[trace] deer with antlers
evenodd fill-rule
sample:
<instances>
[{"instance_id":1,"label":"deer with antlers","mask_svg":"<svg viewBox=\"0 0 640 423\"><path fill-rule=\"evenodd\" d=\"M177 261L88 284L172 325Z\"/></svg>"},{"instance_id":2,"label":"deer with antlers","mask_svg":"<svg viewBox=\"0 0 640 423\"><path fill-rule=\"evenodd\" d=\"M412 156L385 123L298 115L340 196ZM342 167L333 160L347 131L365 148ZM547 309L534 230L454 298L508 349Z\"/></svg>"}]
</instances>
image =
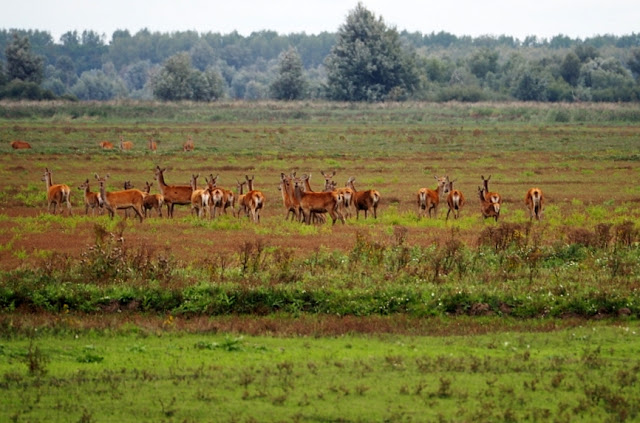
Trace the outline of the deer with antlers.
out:
<instances>
[{"instance_id":1,"label":"deer with antlers","mask_svg":"<svg viewBox=\"0 0 640 423\"><path fill-rule=\"evenodd\" d=\"M310 192L304 190L305 181L299 178L294 180L294 195L299 204L299 208L302 219L306 224L311 224L311 219L312 213L329 213L332 219L334 225L339 218L344 225L345 220L340 210L340 204L342 201L342 197L334 191L330 192Z\"/></svg>"},{"instance_id":2,"label":"deer with antlers","mask_svg":"<svg viewBox=\"0 0 640 423\"><path fill-rule=\"evenodd\" d=\"M454 219L458 219L461 208L465 205L465 199L463 194L460 190L454 189L453 185L456 180L448 181L448 191L447 200L448 210L445 221L447 221L451 212L453 212Z\"/></svg>"},{"instance_id":3,"label":"deer with antlers","mask_svg":"<svg viewBox=\"0 0 640 423\"><path fill-rule=\"evenodd\" d=\"M365 219L367 218L369 211L372 211L374 218L377 218L377 208L381 198L380 193L376 190L357 191L354 185L356 178L354 177L350 177L345 185L353 191L353 195L352 200L356 210L356 216L359 220L359 211L363 210Z\"/></svg>"},{"instance_id":4,"label":"deer with antlers","mask_svg":"<svg viewBox=\"0 0 640 423\"><path fill-rule=\"evenodd\" d=\"M69 215L72 215L72 207L70 201L70 195L71 191L68 185L62 184L52 184L52 172L46 167L44 174L41 180L45 182L47 191L48 211L51 211L51 207L53 204L53 214L55 214L58 204L62 208L62 203L66 203Z\"/></svg>"},{"instance_id":5,"label":"deer with antlers","mask_svg":"<svg viewBox=\"0 0 640 423\"><path fill-rule=\"evenodd\" d=\"M164 174L167 168L161 169L158 165L155 170L154 179L158 181L159 190L163 196L167 209L168 216L172 218L175 205L191 205L191 195L193 191L190 185L167 185L164 178Z\"/></svg>"},{"instance_id":6,"label":"deer with antlers","mask_svg":"<svg viewBox=\"0 0 640 423\"><path fill-rule=\"evenodd\" d=\"M145 195L142 191L135 189L129 189L121 191L110 192L106 192L106 180L111 176L108 174L101 178L96 172L95 177L99 181L100 191L100 196L103 206L108 212L112 220L117 209L133 209L142 224L143 218L143 204Z\"/></svg>"},{"instance_id":7,"label":"deer with antlers","mask_svg":"<svg viewBox=\"0 0 640 423\"><path fill-rule=\"evenodd\" d=\"M187 140L183 145L183 150L184 152L193 151L195 147L194 142L191 136L190 137L189 135Z\"/></svg>"},{"instance_id":8,"label":"deer with antlers","mask_svg":"<svg viewBox=\"0 0 640 423\"><path fill-rule=\"evenodd\" d=\"M525 197L525 203L530 215L530 221L535 217L538 222L541 218L544 199L543 195L542 190L536 187L528 190Z\"/></svg>"},{"instance_id":9,"label":"deer with antlers","mask_svg":"<svg viewBox=\"0 0 640 423\"><path fill-rule=\"evenodd\" d=\"M246 182L249 190L247 193L242 196L242 204L241 204L245 211L247 211L253 221L257 224L260 220L260 211L264 206L266 198L262 192L258 190L255 190L253 186L254 177L253 175L250 179L248 175L245 175Z\"/></svg>"},{"instance_id":10,"label":"deer with antlers","mask_svg":"<svg viewBox=\"0 0 640 423\"><path fill-rule=\"evenodd\" d=\"M155 209L157 212L159 217L162 217L162 208L164 204L164 198L162 194L151 194L150 191L153 184L145 181L145 187L143 191L146 194L143 203L144 215L146 219L148 210L150 214L150 209Z\"/></svg>"},{"instance_id":11,"label":"deer with antlers","mask_svg":"<svg viewBox=\"0 0 640 423\"><path fill-rule=\"evenodd\" d=\"M10 144L13 149L31 149L31 145L27 142L19 140L14 140L16 141L12 141L11 144Z\"/></svg>"},{"instance_id":12,"label":"deer with antlers","mask_svg":"<svg viewBox=\"0 0 640 423\"><path fill-rule=\"evenodd\" d=\"M132 149L133 147L133 143L130 141L125 141L123 135L120 135L120 144L119 146L120 150L124 151L128 151Z\"/></svg>"},{"instance_id":13,"label":"deer with antlers","mask_svg":"<svg viewBox=\"0 0 640 423\"><path fill-rule=\"evenodd\" d=\"M95 210L97 209L99 214L102 214L101 200L99 192L91 192L90 187L90 182L88 178L77 189L84 191L85 215L88 215L89 208L93 209L92 210L92 216L96 215L95 214Z\"/></svg>"},{"instance_id":14,"label":"deer with antlers","mask_svg":"<svg viewBox=\"0 0 640 423\"><path fill-rule=\"evenodd\" d=\"M209 204L210 193L208 189L197 189L197 179L199 176L197 173L196 175L192 175L190 183L192 188L191 201L191 211L195 213L199 217L204 217Z\"/></svg>"},{"instance_id":15,"label":"deer with antlers","mask_svg":"<svg viewBox=\"0 0 640 423\"><path fill-rule=\"evenodd\" d=\"M423 215L427 215L431 218L431 214L433 210L433 217L436 218L439 204L441 200L445 199L448 193L448 177L444 176L440 177L434 176L437 182L436 189L422 188L418 191L417 198L418 207L419 207L418 217L422 217Z\"/></svg>"}]
</instances>

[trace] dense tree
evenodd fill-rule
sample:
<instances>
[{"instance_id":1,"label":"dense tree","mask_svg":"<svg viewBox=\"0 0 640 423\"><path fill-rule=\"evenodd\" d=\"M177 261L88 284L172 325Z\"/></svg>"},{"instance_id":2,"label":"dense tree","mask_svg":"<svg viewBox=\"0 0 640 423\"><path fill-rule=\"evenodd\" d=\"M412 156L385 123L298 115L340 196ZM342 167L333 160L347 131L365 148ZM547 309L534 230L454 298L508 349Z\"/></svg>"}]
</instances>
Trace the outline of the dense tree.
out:
<instances>
[{"instance_id":1,"label":"dense tree","mask_svg":"<svg viewBox=\"0 0 640 423\"><path fill-rule=\"evenodd\" d=\"M153 93L158 99L171 101L178 100L211 101L222 97L222 79L217 72L211 69L204 73L197 70L192 67L191 59L188 53L180 53L168 59L161 70L153 79Z\"/></svg>"},{"instance_id":2,"label":"dense tree","mask_svg":"<svg viewBox=\"0 0 640 423\"><path fill-rule=\"evenodd\" d=\"M581 65L580 58L573 52L569 52L565 57L562 62L561 67L561 74L563 78L566 82L572 86L576 86L578 82L580 75L580 69Z\"/></svg>"},{"instance_id":3,"label":"dense tree","mask_svg":"<svg viewBox=\"0 0 640 423\"><path fill-rule=\"evenodd\" d=\"M292 47L280 55L280 58L277 71L278 75L271 85L270 90L273 97L280 100L294 100L302 98L305 93L306 81L304 77L304 72L301 59L296 49Z\"/></svg>"},{"instance_id":4,"label":"dense tree","mask_svg":"<svg viewBox=\"0 0 640 423\"><path fill-rule=\"evenodd\" d=\"M392 93L396 98L412 94L417 88L419 80L414 55L404 50L401 44L397 30L387 28L382 18L378 18L360 3L350 12L345 23L339 29L337 40L326 61L328 72L327 90L330 99L345 101L382 101L390 98Z\"/></svg>"},{"instance_id":5,"label":"dense tree","mask_svg":"<svg viewBox=\"0 0 640 423\"><path fill-rule=\"evenodd\" d=\"M514 97L522 101L545 101L547 98L547 90L548 80L543 76L530 70L526 70L519 78L514 88L513 93Z\"/></svg>"},{"instance_id":6,"label":"dense tree","mask_svg":"<svg viewBox=\"0 0 640 423\"><path fill-rule=\"evenodd\" d=\"M17 79L26 82L31 82L37 84L41 84L44 73L44 61L42 57L32 54L31 49L30 42L28 37L21 37L14 33L13 41L7 47L5 53L7 64L7 78L10 80Z\"/></svg>"},{"instance_id":7,"label":"dense tree","mask_svg":"<svg viewBox=\"0 0 640 423\"><path fill-rule=\"evenodd\" d=\"M70 89L71 93L81 100L110 100L125 94L125 88L121 81L113 79L105 72L101 70L90 70L82 73L77 83Z\"/></svg>"},{"instance_id":8,"label":"dense tree","mask_svg":"<svg viewBox=\"0 0 640 423\"><path fill-rule=\"evenodd\" d=\"M496 73L498 65L497 65L499 56L498 52L483 48L472 55L469 61L469 67L471 72L478 78L484 78L489 72Z\"/></svg>"}]
</instances>

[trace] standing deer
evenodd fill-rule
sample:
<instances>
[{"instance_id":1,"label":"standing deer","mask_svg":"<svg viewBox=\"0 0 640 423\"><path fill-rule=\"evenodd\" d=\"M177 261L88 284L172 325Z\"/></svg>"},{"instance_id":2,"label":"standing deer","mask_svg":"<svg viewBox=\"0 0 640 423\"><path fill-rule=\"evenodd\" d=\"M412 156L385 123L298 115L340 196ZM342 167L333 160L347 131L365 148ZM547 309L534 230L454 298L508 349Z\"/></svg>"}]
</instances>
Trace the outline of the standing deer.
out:
<instances>
[{"instance_id":1,"label":"standing deer","mask_svg":"<svg viewBox=\"0 0 640 423\"><path fill-rule=\"evenodd\" d=\"M11 147L14 149L31 149L31 145L28 142L17 140L11 142Z\"/></svg>"},{"instance_id":2,"label":"standing deer","mask_svg":"<svg viewBox=\"0 0 640 423\"><path fill-rule=\"evenodd\" d=\"M172 218L175 205L191 205L191 200L192 188L188 185L166 185L164 177L164 172L166 172L166 168L162 169L157 165L155 172L154 179L158 181L160 191L163 196L167 209L168 216Z\"/></svg>"},{"instance_id":3,"label":"standing deer","mask_svg":"<svg viewBox=\"0 0 640 423\"><path fill-rule=\"evenodd\" d=\"M143 202L144 214L145 218L147 218L147 212L154 208L157 212L159 217L162 217L162 207L164 204L164 198L162 194L150 194L151 187L153 183L145 182L145 187L144 191L146 195Z\"/></svg>"},{"instance_id":4,"label":"standing deer","mask_svg":"<svg viewBox=\"0 0 640 423\"><path fill-rule=\"evenodd\" d=\"M244 198L245 198L244 189L244 185L248 182L244 181L240 182L241 181L237 180L237 189L238 209L236 215L238 217L240 217L240 214L241 208L245 215L246 216L248 216L249 210L246 204Z\"/></svg>"},{"instance_id":5,"label":"standing deer","mask_svg":"<svg viewBox=\"0 0 640 423\"><path fill-rule=\"evenodd\" d=\"M95 178L99 181L101 199L104 207L108 212L112 220L117 209L127 209L132 208L140 219L141 224L143 220L143 203L145 194L141 191L136 189L130 189L122 191L106 192L106 181L109 177L109 173L104 177L99 177L99 175L95 173Z\"/></svg>"},{"instance_id":6,"label":"standing deer","mask_svg":"<svg viewBox=\"0 0 640 423\"><path fill-rule=\"evenodd\" d=\"M340 210L340 204L342 200L341 196L335 192L308 192L303 189L304 181L297 178L294 182L294 189L295 197L298 202L303 221L307 224L311 224L311 217L312 213L329 213L332 219L334 225L336 220L340 219L344 225L345 220Z\"/></svg>"},{"instance_id":7,"label":"standing deer","mask_svg":"<svg viewBox=\"0 0 640 423\"><path fill-rule=\"evenodd\" d=\"M247 174L245 177L248 186L249 192L243 196L243 200L245 209L248 209L252 220L257 224L260 220L260 211L264 206L266 198L262 192L258 190L254 190L253 184L254 176L250 178Z\"/></svg>"},{"instance_id":8,"label":"standing deer","mask_svg":"<svg viewBox=\"0 0 640 423\"><path fill-rule=\"evenodd\" d=\"M134 187L130 180L126 180L123 184L123 188L124 190L128 190L134 188ZM130 217L129 213L129 209L128 208L124 210L125 212L125 217L128 218Z\"/></svg>"},{"instance_id":9,"label":"standing deer","mask_svg":"<svg viewBox=\"0 0 640 423\"><path fill-rule=\"evenodd\" d=\"M148 149L152 152L157 152L157 143L153 138L149 138L148 143Z\"/></svg>"},{"instance_id":10,"label":"standing deer","mask_svg":"<svg viewBox=\"0 0 640 423\"><path fill-rule=\"evenodd\" d=\"M350 177L345 185L353 191L353 195L352 199L356 210L356 216L359 220L359 211L363 209L365 218L366 219L370 210L372 210L374 218L377 218L377 208L381 197L379 192L375 190L357 191L353 183L355 181L355 177Z\"/></svg>"},{"instance_id":11,"label":"standing deer","mask_svg":"<svg viewBox=\"0 0 640 423\"><path fill-rule=\"evenodd\" d=\"M51 205L53 205L53 214L55 214L57 206L62 207L62 203L66 202L69 215L72 215L72 209L70 201L70 195L71 191L68 185L62 184L52 184L52 172L46 167L44 174L41 180L45 182L47 191L48 211L51 211Z\"/></svg>"},{"instance_id":12,"label":"standing deer","mask_svg":"<svg viewBox=\"0 0 640 423\"><path fill-rule=\"evenodd\" d=\"M448 177L444 176L440 177L434 176L437 182L436 190L434 190L427 188L422 188L418 191L417 200L419 208L418 217L428 214L430 218L433 210L433 217L437 218L437 211L440 201L446 198L448 191Z\"/></svg>"},{"instance_id":13,"label":"standing deer","mask_svg":"<svg viewBox=\"0 0 640 423\"><path fill-rule=\"evenodd\" d=\"M325 191L335 191L339 194L342 199L340 206L342 215L346 218L350 218L352 214L351 210L353 206L353 200L355 193L351 188L345 186L337 189L335 181L330 180L335 176L336 172L334 171L330 174L325 174L322 170L321 173L325 179Z\"/></svg>"},{"instance_id":14,"label":"standing deer","mask_svg":"<svg viewBox=\"0 0 640 423\"><path fill-rule=\"evenodd\" d=\"M132 149L133 147L133 143L130 141L126 141L124 140L124 136L120 135L120 146L119 144L120 149L124 151L128 151Z\"/></svg>"},{"instance_id":15,"label":"standing deer","mask_svg":"<svg viewBox=\"0 0 640 423\"><path fill-rule=\"evenodd\" d=\"M446 220L449 218L449 214L453 211L453 215L455 219L458 219L461 208L464 206L465 200L464 196L460 190L454 189L453 185L456 180L448 181L448 191L447 200L448 210Z\"/></svg>"},{"instance_id":16,"label":"standing deer","mask_svg":"<svg viewBox=\"0 0 640 423\"><path fill-rule=\"evenodd\" d=\"M500 210L501 204L498 202L491 202L490 200L484 191L486 190L481 187L478 187L479 198L481 207L481 212L484 218L485 219L491 217L493 217L497 223L500 214Z\"/></svg>"},{"instance_id":17,"label":"standing deer","mask_svg":"<svg viewBox=\"0 0 640 423\"><path fill-rule=\"evenodd\" d=\"M300 220L299 215L299 203L295 197L295 194L291 183L293 176L290 177L285 175L284 173L281 173L281 180L278 188L281 192L282 197L284 206L287 211L285 218L288 221L290 213L292 219Z\"/></svg>"},{"instance_id":18,"label":"standing deer","mask_svg":"<svg viewBox=\"0 0 640 423\"><path fill-rule=\"evenodd\" d=\"M490 174L488 178L485 179L481 174L481 177L483 181L484 190L483 194L485 198L486 201L488 201L492 203L500 203L501 205L502 200L501 196L499 193L495 192L490 192L489 190L489 186L488 184L491 177L491 175Z\"/></svg>"},{"instance_id":19,"label":"standing deer","mask_svg":"<svg viewBox=\"0 0 640 423\"><path fill-rule=\"evenodd\" d=\"M193 151L195 147L194 144L193 140L191 136L190 137L189 135L187 140L183 145L183 151L185 152L189 151Z\"/></svg>"},{"instance_id":20,"label":"standing deer","mask_svg":"<svg viewBox=\"0 0 640 423\"><path fill-rule=\"evenodd\" d=\"M537 188L532 188L527 191L525 198L525 203L530 215L530 221L535 217L538 221L541 219L544 197L541 189Z\"/></svg>"},{"instance_id":21,"label":"standing deer","mask_svg":"<svg viewBox=\"0 0 640 423\"><path fill-rule=\"evenodd\" d=\"M113 149L114 146L113 143L112 143L108 141L103 141L99 143L99 145L100 147L105 150L109 150Z\"/></svg>"},{"instance_id":22,"label":"standing deer","mask_svg":"<svg viewBox=\"0 0 640 423\"><path fill-rule=\"evenodd\" d=\"M77 188L84 191L85 215L88 215L88 209L91 208L93 217L95 214L95 209L98 209L98 213L102 214L101 200L99 192L91 192L89 179L88 179Z\"/></svg>"},{"instance_id":23,"label":"standing deer","mask_svg":"<svg viewBox=\"0 0 640 423\"><path fill-rule=\"evenodd\" d=\"M202 218L205 214L209 204L209 198L210 194L208 189L197 189L197 179L200 175L192 175L191 180L191 187L192 191L191 198L191 210L196 213L198 217Z\"/></svg>"},{"instance_id":24,"label":"standing deer","mask_svg":"<svg viewBox=\"0 0 640 423\"><path fill-rule=\"evenodd\" d=\"M236 197L233 191L221 187L217 187L217 182L219 175L213 176L211 173L208 180L206 178L209 189L213 194L213 189L217 189L221 191L222 196L220 198L220 193L216 193L216 198L217 206L225 215L227 208L231 207L232 213L235 218L235 207ZM213 197L210 198L210 204L213 199ZM215 217L215 214L211 217Z\"/></svg>"}]
</instances>

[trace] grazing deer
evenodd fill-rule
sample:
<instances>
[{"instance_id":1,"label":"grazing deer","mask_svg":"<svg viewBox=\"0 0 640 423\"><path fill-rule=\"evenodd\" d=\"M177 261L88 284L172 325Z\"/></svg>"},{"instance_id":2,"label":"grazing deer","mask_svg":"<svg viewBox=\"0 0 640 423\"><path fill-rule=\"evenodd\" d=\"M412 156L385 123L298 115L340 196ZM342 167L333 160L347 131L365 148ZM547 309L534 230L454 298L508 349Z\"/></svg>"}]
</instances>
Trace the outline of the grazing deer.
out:
<instances>
[{"instance_id":1,"label":"grazing deer","mask_svg":"<svg viewBox=\"0 0 640 423\"><path fill-rule=\"evenodd\" d=\"M120 138L120 149L124 151L128 151L132 149L133 147L133 143L130 141L124 141L124 136L121 135Z\"/></svg>"},{"instance_id":2,"label":"grazing deer","mask_svg":"<svg viewBox=\"0 0 640 423\"><path fill-rule=\"evenodd\" d=\"M112 143L108 141L103 141L99 143L99 145L100 147L105 150L109 150L113 149L114 146L113 143Z\"/></svg>"},{"instance_id":3,"label":"grazing deer","mask_svg":"<svg viewBox=\"0 0 640 423\"><path fill-rule=\"evenodd\" d=\"M495 192L490 192L488 183L491 177L491 175L490 174L488 178L485 179L481 174L481 177L483 181L484 190L483 195L485 196L485 200L490 202L493 203L500 203L501 205L502 200L501 196L499 193Z\"/></svg>"},{"instance_id":4,"label":"grazing deer","mask_svg":"<svg viewBox=\"0 0 640 423\"><path fill-rule=\"evenodd\" d=\"M91 208L93 217L95 214L95 209L98 209L98 212L101 216L102 212L101 202L102 203L99 192L90 192L90 182L88 178L77 188L84 191L85 215L88 215L88 209Z\"/></svg>"},{"instance_id":5,"label":"grazing deer","mask_svg":"<svg viewBox=\"0 0 640 423\"><path fill-rule=\"evenodd\" d=\"M491 217L493 217L497 223L500 213L501 203L497 202L491 202L490 200L484 191L486 190L481 187L478 187L479 198L481 206L481 212L484 218L485 219Z\"/></svg>"},{"instance_id":6,"label":"grazing deer","mask_svg":"<svg viewBox=\"0 0 640 423\"><path fill-rule=\"evenodd\" d=\"M465 200L464 196L460 190L454 189L453 185L456 180L448 181L448 191L447 200L448 210L446 220L449 218L449 214L453 211L453 215L455 219L458 219L461 208L464 206Z\"/></svg>"},{"instance_id":7,"label":"grazing deer","mask_svg":"<svg viewBox=\"0 0 640 423\"><path fill-rule=\"evenodd\" d=\"M168 185L165 183L164 174L167 168L161 169L158 165L155 170L154 179L158 181L160 191L163 196L167 209L168 216L172 218L175 205L191 205L191 195L193 190L190 185Z\"/></svg>"},{"instance_id":8,"label":"grazing deer","mask_svg":"<svg viewBox=\"0 0 640 423\"><path fill-rule=\"evenodd\" d=\"M345 220L340 210L340 204L342 201L342 197L334 191L330 192L308 192L303 189L305 182L301 179L295 179L294 184L294 195L299 204L299 208L303 221L307 224L311 224L311 219L312 213L329 213L332 219L333 225L339 218L344 225Z\"/></svg>"},{"instance_id":9,"label":"grazing deer","mask_svg":"<svg viewBox=\"0 0 640 423\"><path fill-rule=\"evenodd\" d=\"M527 191L525 199L525 203L530 214L530 221L535 217L538 222L541 218L543 205L544 200L542 190L538 188L532 188Z\"/></svg>"},{"instance_id":10,"label":"grazing deer","mask_svg":"<svg viewBox=\"0 0 640 423\"><path fill-rule=\"evenodd\" d=\"M143 213L142 211L145 194L141 191L136 189L130 189L122 191L106 192L106 181L109 177L109 173L104 177L99 177L99 175L95 173L95 178L99 181L101 199L103 206L108 212L112 220L117 209L127 209L132 208L139 218L142 224L143 218Z\"/></svg>"},{"instance_id":11,"label":"grazing deer","mask_svg":"<svg viewBox=\"0 0 640 423\"><path fill-rule=\"evenodd\" d=\"M147 195L144 198L143 205L144 215L146 219L148 210L150 215L150 209L155 209L157 212L159 217L162 217L162 208L164 204L164 198L162 194L150 194L151 187L153 183L145 182L145 188L143 192Z\"/></svg>"},{"instance_id":12,"label":"grazing deer","mask_svg":"<svg viewBox=\"0 0 640 423\"><path fill-rule=\"evenodd\" d=\"M152 152L157 152L157 143L153 138L149 138L148 143L148 149Z\"/></svg>"},{"instance_id":13,"label":"grazing deer","mask_svg":"<svg viewBox=\"0 0 640 423\"><path fill-rule=\"evenodd\" d=\"M355 177L350 177L345 185L353 191L353 195L352 199L356 210L356 216L359 220L359 211L363 209L365 218L366 219L370 210L373 210L373 215L377 220L377 208L381 197L379 192L375 190L357 191L354 185Z\"/></svg>"},{"instance_id":14,"label":"grazing deer","mask_svg":"<svg viewBox=\"0 0 640 423\"><path fill-rule=\"evenodd\" d=\"M62 208L62 203L66 202L69 215L72 215L72 209L70 201L70 195L71 191L68 185L62 184L52 184L52 172L46 167L42 180L46 183L48 207L48 211L51 211L51 206L53 203L53 213L54 215L59 204Z\"/></svg>"},{"instance_id":15,"label":"grazing deer","mask_svg":"<svg viewBox=\"0 0 640 423\"><path fill-rule=\"evenodd\" d=\"M250 179L248 175L245 175L245 177L249 191L244 195L243 200L243 206L248 210L252 220L256 223L259 223L260 219L260 211L264 206L266 198L262 192L258 190L255 190L253 186L254 177L253 175Z\"/></svg>"},{"instance_id":16,"label":"grazing deer","mask_svg":"<svg viewBox=\"0 0 640 423\"><path fill-rule=\"evenodd\" d=\"M28 142L17 140L13 141L10 144L13 149L31 149L31 145Z\"/></svg>"},{"instance_id":17,"label":"grazing deer","mask_svg":"<svg viewBox=\"0 0 640 423\"><path fill-rule=\"evenodd\" d=\"M444 176L440 177L434 176L437 182L436 190L434 190L427 188L422 188L418 191L417 200L419 208L418 217L428 214L431 219L431 213L433 210L433 217L437 219L437 211L440 201L445 198L448 193L448 177Z\"/></svg>"},{"instance_id":18,"label":"grazing deer","mask_svg":"<svg viewBox=\"0 0 640 423\"><path fill-rule=\"evenodd\" d=\"M199 176L199 174L196 175L192 175L190 183L192 191L191 198L191 211L196 213L198 217L202 218L205 214L209 204L209 200L210 194L208 189L197 189L197 179Z\"/></svg>"},{"instance_id":19,"label":"grazing deer","mask_svg":"<svg viewBox=\"0 0 640 423\"><path fill-rule=\"evenodd\" d=\"M193 151L195 147L194 144L193 140L191 136L190 137L189 135L187 140L183 145L183 151L185 152L189 151Z\"/></svg>"}]
</instances>

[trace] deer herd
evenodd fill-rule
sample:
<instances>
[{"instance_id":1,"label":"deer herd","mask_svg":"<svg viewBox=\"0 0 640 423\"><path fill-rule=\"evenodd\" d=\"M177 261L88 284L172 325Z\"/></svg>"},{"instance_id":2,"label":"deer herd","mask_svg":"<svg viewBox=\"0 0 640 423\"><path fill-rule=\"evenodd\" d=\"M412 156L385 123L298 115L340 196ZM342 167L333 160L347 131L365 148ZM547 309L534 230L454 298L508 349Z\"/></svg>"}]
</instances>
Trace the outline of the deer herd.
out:
<instances>
[{"instance_id":1,"label":"deer herd","mask_svg":"<svg viewBox=\"0 0 640 423\"><path fill-rule=\"evenodd\" d=\"M190 206L191 213L200 218L208 217L212 219L223 214L230 208L233 217L239 217L243 214L255 223L260 222L260 214L267 201L263 192L254 188L254 177L246 175L243 181L236 180L236 192L218 186L219 175L205 177L206 186L198 187L199 174L192 174L190 184L168 184L165 179L166 168L155 167L154 177L160 192L155 194L150 193L153 182L146 182L143 190L135 189L128 180L124 183L123 190L107 191L106 186L109 174L102 177L95 173L99 189L92 193L88 177L78 188L83 192L85 214L107 211L112 219L118 209L124 210L127 217L131 209L141 222L155 211L159 217L163 216L162 210L166 205L167 217L173 218L175 205ZM311 175L307 174L297 177L295 171L289 174L281 173L278 187L285 211L285 220L291 219L308 224L326 222L326 214L330 216L334 225L338 220L343 223L355 213L357 220L362 210L366 219L371 213L375 219L382 195L374 189L358 191L354 185L355 177L349 177L344 187L337 187L337 182L333 178L337 172L321 172L325 182L322 191L313 191L310 183ZM417 193L418 217L436 218L440 203L445 201L448 208L446 222L452 214L456 220L466 203L463 193L454 187L455 180L450 180L448 176L434 176L436 188L420 188ZM489 189L490 176L486 178L482 175L482 186L477 186L481 214L484 219L491 218L498 222L501 210L502 198L500 194ZM48 210L55 214L58 206L65 204L70 215L72 211L70 199L71 191L68 185L52 183L52 171L46 168L42 180L46 183ZM544 198L541 188L534 187L528 190L525 197L525 203L530 219L541 220Z\"/></svg>"}]
</instances>

